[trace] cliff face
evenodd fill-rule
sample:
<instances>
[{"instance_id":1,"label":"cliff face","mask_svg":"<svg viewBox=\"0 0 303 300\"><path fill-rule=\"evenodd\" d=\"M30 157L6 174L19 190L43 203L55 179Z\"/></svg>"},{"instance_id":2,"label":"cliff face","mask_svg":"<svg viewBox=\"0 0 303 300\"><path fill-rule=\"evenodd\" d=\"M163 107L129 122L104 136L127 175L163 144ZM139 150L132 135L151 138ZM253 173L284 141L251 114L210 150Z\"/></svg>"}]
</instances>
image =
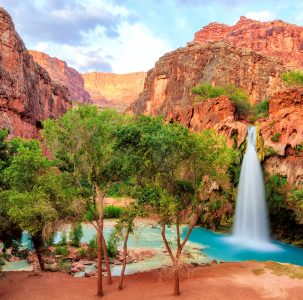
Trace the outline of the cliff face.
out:
<instances>
[{"instance_id":1,"label":"cliff face","mask_svg":"<svg viewBox=\"0 0 303 300\"><path fill-rule=\"evenodd\" d=\"M8 128L11 136L19 136L27 138L38 137L38 131L41 126L41 120L48 118L54 118L64 113L71 105L69 101L69 93L67 89L52 82L50 77L46 71L33 61L32 57L28 52L18 34L15 30L11 16L0 6L0 128Z\"/></svg>"},{"instance_id":2,"label":"cliff face","mask_svg":"<svg viewBox=\"0 0 303 300\"><path fill-rule=\"evenodd\" d=\"M300 69L303 67L303 27L277 20L270 22L261 22L241 17L239 21L233 26L217 23L212 23L204 27L195 34L194 41L203 44L209 41L225 41L238 47L248 48L263 54L281 59L289 68Z\"/></svg>"},{"instance_id":3,"label":"cliff face","mask_svg":"<svg viewBox=\"0 0 303 300\"><path fill-rule=\"evenodd\" d=\"M79 73L74 69L70 67L63 61L57 58L53 57L41 52L30 50L29 52L33 57L34 61L44 68L49 74L52 80L53 81L59 84L67 87L70 93L71 100L86 104L91 103L90 95L84 88L84 81L80 73Z\"/></svg>"},{"instance_id":4,"label":"cliff face","mask_svg":"<svg viewBox=\"0 0 303 300\"><path fill-rule=\"evenodd\" d=\"M147 73L141 72L125 74L104 73L100 72L94 72L92 73L82 74L85 84L85 89L90 93L93 103L101 107L113 107L119 111L123 111L138 98L138 95L142 92L145 78Z\"/></svg>"},{"instance_id":5,"label":"cliff face","mask_svg":"<svg viewBox=\"0 0 303 300\"><path fill-rule=\"evenodd\" d=\"M207 100L188 108L172 114L166 118L171 122L178 122L194 131L198 132L204 129L213 129L226 136L229 146L240 146L245 141L247 134L247 125L235 120L236 115L234 106L228 97L224 96Z\"/></svg>"},{"instance_id":6,"label":"cliff face","mask_svg":"<svg viewBox=\"0 0 303 300\"><path fill-rule=\"evenodd\" d=\"M287 177L288 181L291 185L295 184L303 186L303 150L299 150L303 145L303 88L292 88L276 94L270 99L270 114L268 119L261 122L260 129L264 142L265 147L270 147L278 154L265 159L265 169L270 173L276 173ZM276 135L276 140L272 138Z\"/></svg>"},{"instance_id":7,"label":"cliff face","mask_svg":"<svg viewBox=\"0 0 303 300\"><path fill-rule=\"evenodd\" d=\"M186 106L191 106L195 101L195 95L190 94L192 87L205 82L210 82L216 85L234 84L246 90L250 96L251 102L257 102L272 95L275 91L283 89L284 85L280 78L280 73L284 70L284 66L275 59L269 58L248 49L240 49L223 42L211 42L204 45L197 43L188 44L187 47L181 48L166 54L160 58L153 69L148 72L143 91L133 106L132 110L136 113L144 113L154 115L167 115L175 111L181 110Z\"/></svg>"}]
</instances>

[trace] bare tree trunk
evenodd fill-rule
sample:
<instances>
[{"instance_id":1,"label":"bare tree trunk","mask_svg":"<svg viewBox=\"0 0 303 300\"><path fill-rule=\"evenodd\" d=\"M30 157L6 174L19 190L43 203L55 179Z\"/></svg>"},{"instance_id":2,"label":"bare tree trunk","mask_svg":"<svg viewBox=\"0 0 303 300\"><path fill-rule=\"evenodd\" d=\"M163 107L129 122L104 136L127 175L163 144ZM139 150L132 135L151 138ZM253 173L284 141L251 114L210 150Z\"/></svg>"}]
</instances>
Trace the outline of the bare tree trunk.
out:
<instances>
[{"instance_id":1,"label":"bare tree trunk","mask_svg":"<svg viewBox=\"0 0 303 300\"><path fill-rule=\"evenodd\" d=\"M119 290L122 290L123 288L123 284L125 271L126 267L127 253L127 244L129 235L129 231L127 230L124 240L123 255L123 264L121 272L120 280L119 285Z\"/></svg>"},{"instance_id":2,"label":"bare tree trunk","mask_svg":"<svg viewBox=\"0 0 303 300\"><path fill-rule=\"evenodd\" d=\"M179 276L179 266L178 259L176 259L173 265L173 269L174 285L174 293L173 293L175 296L180 295L180 290L179 281L180 283Z\"/></svg>"},{"instance_id":3,"label":"bare tree trunk","mask_svg":"<svg viewBox=\"0 0 303 300\"><path fill-rule=\"evenodd\" d=\"M104 195L100 192L99 188L96 183L95 185L98 208L98 213L99 215L97 223L98 229L97 235L98 245L98 252L97 273L97 296L101 297L102 295L103 297L102 275L102 259L103 239L103 203Z\"/></svg>"},{"instance_id":4,"label":"bare tree trunk","mask_svg":"<svg viewBox=\"0 0 303 300\"><path fill-rule=\"evenodd\" d=\"M112 284L111 270L110 267L109 259L107 249L106 242L104 238L104 235L102 235L102 239L103 251L104 258L107 271L107 282L108 284Z\"/></svg>"},{"instance_id":5,"label":"bare tree trunk","mask_svg":"<svg viewBox=\"0 0 303 300\"><path fill-rule=\"evenodd\" d=\"M42 234L39 234L38 232L38 234L32 237L33 244L35 249L39 264L41 271L45 271L45 266L42 254L43 250L43 243Z\"/></svg>"},{"instance_id":6,"label":"bare tree trunk","mask_svg":"<svg viewBox=\"0 0 303 300\"><path fill-rule=\"evenodd\" d=\"M98 245L97 254L97 296L101 297L102 296L103 296L102 277L102 229L98 220L98 224L97 241L97 247Z\"/></svg>"}]
</instances>

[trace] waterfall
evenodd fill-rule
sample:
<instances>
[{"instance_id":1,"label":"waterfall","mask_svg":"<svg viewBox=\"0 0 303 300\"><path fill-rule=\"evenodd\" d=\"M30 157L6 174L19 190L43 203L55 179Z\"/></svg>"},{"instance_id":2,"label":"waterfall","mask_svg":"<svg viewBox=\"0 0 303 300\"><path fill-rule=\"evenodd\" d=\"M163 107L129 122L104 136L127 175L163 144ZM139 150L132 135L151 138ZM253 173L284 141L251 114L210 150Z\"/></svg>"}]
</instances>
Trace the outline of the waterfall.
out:
<instances>
[{"instance_id":1,"label":"waterfall","mask_svg":"<svg viewBox=\"0 0 303 300\"><path fill-rule=\"evenodd\" d=\"M263 248L262 245L269 244L270 240L268 216L265 199L263 175L256 149L256 128L251 126L248 128L247 149L242 163L237 200L234 226L232 239L240 243L248 246L259 247Z\"/></svg>"}]
</instances>

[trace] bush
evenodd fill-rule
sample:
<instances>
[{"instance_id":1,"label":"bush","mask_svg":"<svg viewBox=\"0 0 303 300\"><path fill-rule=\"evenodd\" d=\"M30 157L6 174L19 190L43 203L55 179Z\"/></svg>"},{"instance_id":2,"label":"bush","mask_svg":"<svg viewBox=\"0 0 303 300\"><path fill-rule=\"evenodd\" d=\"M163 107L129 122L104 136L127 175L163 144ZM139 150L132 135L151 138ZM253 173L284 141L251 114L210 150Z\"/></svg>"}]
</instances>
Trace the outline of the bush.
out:
<instances>
[{"instance_id":1,"label":"bush","mask_svg":"<svg viewBox=\"0 0 303 300\"><path fill-rule=\"evenodd\" d=\"M65 246L67 243L67 238L65 230L62 234L62 236L60 242L58 244L61 246Z\"/></svg>"},{"instance_id":2,"label":"bush","mask_svg":"<svg viewBox=\"0 0 303 300\"><path fill-rule=\"evenodd\" d=\"M109 205L104 208L104 218L119 218L121 215L123 211L123 208L121 207L117 207L113 205Z\"/></svg>"},{"instance_id":3,"label":"bush","mask_svg":"<svg viewBox=\"0 0 303 300\"><path fill-rule=\"evenodd\" d=\"M253 116L255 119L255 120L268 117L269 113L269 99L264 99L263 101L257 104L253 107Z\"/></svg>"},{"instance_id":4,"label":"bush","mask_svg":"<svg viewBox=\"0 0 303 300\"><path fill-rule=\"evenodd\" d=\"M55 253L58 255L68 256L69 255L69 251L67 247L68 246L59 246L59 245L55 247Z\"/></svg>"},{"instance_id":5,"label":"bush","mask_svg":"<svg viewBox=\"0 0 303 300\"><path fill-rule=\"evenodd\" d=\"M224 95L230 98L230 99L234 104L238 115L247 116L250 114L251 108L249 101L248 96L245 91L230 84L222 87L218 86L219 87L213 86L209 83L206 83L199 86L192 88L191 92L194 94L199 95L201 100L205 100L209 98L215 98Z\"/></svg>"},{"instance_id":6,"label":"bush","mask_svg":"<svg viewBox=\"0 0 303 300\"><path fill-rule=\"evenodd\" d=\"M82 248L80 248L78 252L81 257L81 258L85 257L86 253L86 249Z\"/></svg>"},{"instance_id":7,"label":"bush","mask_svg":"<svg viewBox=\"0 0 303 300\"><path fill-rule=\"evenodd\" d=\"M97 237L95 236L94 238L90 240L88 244L87 255L88 255L90 259L95 259L97 256L97 248L98 250L97 243Z\"/></svg>"},{"instance_id":8,"label":"bush","mask_svg":"<svg viewBox=\"0 0 303 300\"><path fill-rule=\"evenodd\" d=\"M303 72L299 71L291 71L283 73L281 75L282 80L285 82L288 87L297 86L303 86Z\"/></svg>"},{"instance_id":9,"label":"bush","mask_svg":"<svg viewBox=\"0 0 303 300\"><path fill-rule=\"evenodd\" d=\"M78 223L80 224L78 224L72 228L70 235L71 245L75 247L79 247L80 245L81 238L83 237L83 229L82 224Z\"/></svg>"},{"instance_id":10,"label":"bush","mask_svg":"<svg viewBox=\"0 0 303 300\"><path fill-rule=\"evenodd\" d=\"M282 133L274 133L271 137L271 141L274 142L278 142L280 140L281 134Z\"/></svg>"},{"instance_id":11,"label":"bush","mask_svg":"<svg viewBox=\"0 0 303 300\"><path fill-rule=\"evenodd\" d=\"M120 240L119 236L116 231L117 230L113 230L110 235L109 239L108 240L107 246L108 256L112 258L116 257L118 252L118 250L117 250Z\"/></svg>"}]
</instances>

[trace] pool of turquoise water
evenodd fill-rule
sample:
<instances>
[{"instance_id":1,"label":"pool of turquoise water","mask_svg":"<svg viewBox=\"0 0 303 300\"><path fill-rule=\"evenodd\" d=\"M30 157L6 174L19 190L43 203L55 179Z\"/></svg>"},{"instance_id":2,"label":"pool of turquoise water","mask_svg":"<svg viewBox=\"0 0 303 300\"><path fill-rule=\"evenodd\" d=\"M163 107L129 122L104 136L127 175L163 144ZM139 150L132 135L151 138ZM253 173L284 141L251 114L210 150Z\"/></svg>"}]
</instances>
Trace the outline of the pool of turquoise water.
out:
<instances>
[{"instance_id":1,"label":"pool of turquoise water","mask_svg":"<svg viewBox=\"0 0 303 300\"><path fill-rule=\"evenodd\" d=\"M296 247L291 245L282 243L277 241L271 241L274 249L271 251L258 249L258 250L249 248L244 245L234 244L229 241L229 235L225 234L216 233L200 227L195 227L190 236L189 241L196 243L204 247L203 252L210 257L219 261L225 261L234 262L247 260L266 261L273 261L285 263L289 263L303 266L303 248ZM182 235L184 236L187 230L185 230Z\"/></svg>"}]
</instances>

